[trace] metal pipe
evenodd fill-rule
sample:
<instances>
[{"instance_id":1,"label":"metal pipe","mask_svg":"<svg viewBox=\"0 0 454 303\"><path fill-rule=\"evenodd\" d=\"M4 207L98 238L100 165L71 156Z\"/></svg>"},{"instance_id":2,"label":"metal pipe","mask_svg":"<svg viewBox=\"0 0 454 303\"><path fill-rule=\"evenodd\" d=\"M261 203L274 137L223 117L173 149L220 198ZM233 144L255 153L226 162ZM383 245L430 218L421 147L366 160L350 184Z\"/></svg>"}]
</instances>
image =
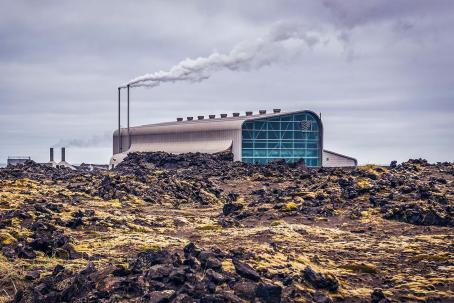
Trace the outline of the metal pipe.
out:
<instances>
[{"instance_id":1,"label":"metal pipe","mask_svg":"<svg viewBox=\"0 0 454 303\"><path fill-rule=\"evenodd\" d=\"M128 83L127 88L127 123L128 141L128 149L129 149L131 145L130 130L130 86Z\"/></svg>"},{"instance_id":2,"label":"metal pipe","mask_svg":"<svg viewBox=\"0 0 454 303\"><path fill-rule=\"evenodd\" d=\"M122 152L121 135L120 123L121 119L121 107L120 109L121 90L120 92L121 88L119 86L118 89L118 145L119 149L117 150L121 153Z\"/></svg>"}]
</instances>

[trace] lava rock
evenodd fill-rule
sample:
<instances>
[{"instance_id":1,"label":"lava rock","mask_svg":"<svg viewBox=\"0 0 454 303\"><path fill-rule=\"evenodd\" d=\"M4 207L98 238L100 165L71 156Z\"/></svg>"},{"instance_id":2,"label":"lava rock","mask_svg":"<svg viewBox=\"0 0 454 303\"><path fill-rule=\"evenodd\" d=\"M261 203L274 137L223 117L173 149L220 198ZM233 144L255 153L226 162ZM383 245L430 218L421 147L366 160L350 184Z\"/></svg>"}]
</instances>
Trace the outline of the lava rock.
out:
<instances>
[{"instance_id":1,"label":"lava rock","mask_svg":"<svg viewBox=\"0 0 454 303\"><path fill-rule=\"evenodd\" d=\"M254 281L258 281L260 280L260 276L253 268L246 264L239 261L238 259L234 258L232 261L234 265L236 272L241 276L247 279Z\"/></svg>"},{"instance_id":2,"label":"lava rock","mask_svg":"<svg viewBox=\"0 0 454 303\"><path fill-rule=\"evenodd\" d=\"M325 289L331 291L337 291L339 287L339 283L337 279L332 275L320 273L313 270L311 267L308 266L304 269L303 274L304 280L311 284L313 286L318 289Z\"/></svg>"},{"instance_id":3,"label":"lava rock","mask_svg":"<svg viewBox=\"0 0 454 303\"><path fill-rule=\"evenodd\" d=\"M278 285L259 283L256 290L256 297L260 298L263 302L270 303L281 303L282 287Z\"/></svg>"}]
</instances>

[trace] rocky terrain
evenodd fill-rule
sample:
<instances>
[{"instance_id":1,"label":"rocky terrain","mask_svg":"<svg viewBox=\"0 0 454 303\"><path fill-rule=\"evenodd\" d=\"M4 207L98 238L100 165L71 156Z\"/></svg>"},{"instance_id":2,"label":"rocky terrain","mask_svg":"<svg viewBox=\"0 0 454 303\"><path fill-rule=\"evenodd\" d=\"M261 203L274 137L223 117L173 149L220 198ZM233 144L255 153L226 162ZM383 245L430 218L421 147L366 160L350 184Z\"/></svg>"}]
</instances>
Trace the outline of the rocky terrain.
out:
<instances>
[{"instance_id":1,"label":"rocky terrain","mask_svg":"<svg viewBox=\"0 0 454 303\"><path fill-rule=\"evenodd\" d=\"M345 169L308 169L301 163L290 165L278 161L265 166L256 166L232 161L231 154L211 155L198 154L172 155L161 153L131 154L114 171L98 172L83 172L51 168L31 162L22 165L0 169L0 302L383 302L454 302L454 163L430 164L420 159L383 167L370 165Z\"/></svg>"}]
</instances>

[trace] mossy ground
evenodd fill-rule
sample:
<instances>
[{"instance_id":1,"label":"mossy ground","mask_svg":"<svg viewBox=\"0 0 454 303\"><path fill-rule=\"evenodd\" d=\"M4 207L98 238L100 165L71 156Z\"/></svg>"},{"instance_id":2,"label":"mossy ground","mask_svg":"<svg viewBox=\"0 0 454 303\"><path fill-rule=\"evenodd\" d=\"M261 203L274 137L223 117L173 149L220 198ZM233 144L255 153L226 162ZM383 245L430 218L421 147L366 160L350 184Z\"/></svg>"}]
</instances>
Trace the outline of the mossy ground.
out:
<instances>
[{"instance_id":1,"label":"mossy ground","mask_svg":"<svg viewBox=\"0 0 454 303\"><path fill-rule=\"evenodd\" d=\"M250 216L235 226L223 227L218 223L222 210L222 201L206 191L210 204L203 207L184 205L174 208L175 201L159 204L146 202L133 195L117 199L104 199L79 192L74 192L62 185L25 179L0 181L0 212L20 210L30 215L32 219L45 218L72 239L72 244L76 251L87 254L82 258L67 260L38 253L35 259L8 259L0 253L0 303L11 299L17 289L29 285L25 277L27 272L38 270L42 276L49 274L58 263L75 270L85 267L90 260L99 268L109 264L125 264L139 252L167 248L181 248L191 241L204 248L243 251L247 256L247 263L271 279L281 273L297 277L307 265L320 272L334 275L340 281L340 289L335 293L327 293L334 301L355 302L369 301L372 290L378 287L382 288L387 296L394 299L415 302L424 302L434 297L446 302L454 298L454 262L453 258L454 232L451 227L421 226L384 219L377 209L364 206L353 217L349 208L344 208L332 202L324 210L331 215L304 216L293 212L317 199L323 199L341 190L336 185L328 189L320 185L331 180L325 179L318 180L318 184L299 184L300 196L283 198L283 208L274 211L272 202L261 204L263 215ZM260 176L252 176L243 180L213 181L226 192L235 191L241 194L237 202L259 214L251 205L251 192L263 186ZM14 218L11 223L0 230L0 247L11 244L21 238L29 238L32 232L22 219ZM76 211L94 211L95 223L72 228L56 224L58 218L67 223ZM43 201L62 204L60 213L42 214L33 207ZM355 184L360 190L371 189L372 178L359 177ZM299 279L293 282L296 288L309 294L314 293L314 288ZM359 168L369 174L379 176L387 170L372 166ZM223 261L224 270L235 270L230 261ZM283 180L276 188L285 188L294 183ZM302 296L300 302L306 302L306 298ZM362 196L360 201L369 202Z\"/></svg>"}]
</instances>

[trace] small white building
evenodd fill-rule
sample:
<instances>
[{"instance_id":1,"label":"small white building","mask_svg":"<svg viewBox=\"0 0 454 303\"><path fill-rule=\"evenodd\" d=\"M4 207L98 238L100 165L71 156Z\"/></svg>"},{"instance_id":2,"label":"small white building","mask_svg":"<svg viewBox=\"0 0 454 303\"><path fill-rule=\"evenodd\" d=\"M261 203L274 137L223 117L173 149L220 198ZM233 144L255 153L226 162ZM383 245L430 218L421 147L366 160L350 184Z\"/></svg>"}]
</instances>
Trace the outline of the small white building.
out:
<instances>
[{"instance_id":1,"label":"small white building","mask_svg":"<svg viewBox=\"0 0 454 303\"><path fill-rule=\"evenodd\" d=\"M323 167L352 167L357 166L357 160L354 158L334 152L323 149L323 157L322 164L323 162Z\"/></svg>"},{"instance_id":2,"label":"small white building","mask_svg":"<svg viewBox=\"0 0 454 303\"><path fill-rule=\"evenodd\" d=\"M31 159L29 156L9 156L7 160L7 164L8 166L13 165L22 164Z\"/></svg>"}]
</instances>

